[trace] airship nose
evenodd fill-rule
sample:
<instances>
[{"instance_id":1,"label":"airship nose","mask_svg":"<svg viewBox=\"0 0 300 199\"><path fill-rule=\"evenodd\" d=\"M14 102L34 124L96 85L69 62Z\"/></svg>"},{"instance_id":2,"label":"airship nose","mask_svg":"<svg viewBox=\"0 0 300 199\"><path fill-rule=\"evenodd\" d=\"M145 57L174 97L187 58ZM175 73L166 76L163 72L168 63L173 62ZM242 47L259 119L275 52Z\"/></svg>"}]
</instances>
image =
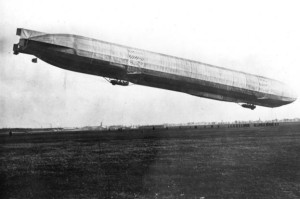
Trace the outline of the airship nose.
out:
<instances>
[{"instance_id":1,"label":"airship nose","mask_svg":"<svg viewBox=\"0 0 300 199\"><path fill-rule=\"evenodd\" d=\"M298 96L295 92L293 93L292 102L293 102L297 100Z\"/></svg>"},{"instance_id":2,"label":"airship nose","mask_svg":"<svg viewBox=\"0 0 300 199\"><path fill-rule=\"evenodd\" d=\"M284 85L283 90L283 96L285 100L284 101L288 102L286 103L291 103L297 100L297 96L298 97L296 92L289 86L288 85Z\"/></svg>"},{"instance_id":3,"label":"airship nose","mask_svg":"<svg viewBox=\"0 0 300 199\"><path fill-rule=\"evenodd\" d=\"M290 87L289 92L289 97L291 98L291 102L293 102L297 100L298 96L296 92L292 89Z\"/></svg>"}]
</instances>

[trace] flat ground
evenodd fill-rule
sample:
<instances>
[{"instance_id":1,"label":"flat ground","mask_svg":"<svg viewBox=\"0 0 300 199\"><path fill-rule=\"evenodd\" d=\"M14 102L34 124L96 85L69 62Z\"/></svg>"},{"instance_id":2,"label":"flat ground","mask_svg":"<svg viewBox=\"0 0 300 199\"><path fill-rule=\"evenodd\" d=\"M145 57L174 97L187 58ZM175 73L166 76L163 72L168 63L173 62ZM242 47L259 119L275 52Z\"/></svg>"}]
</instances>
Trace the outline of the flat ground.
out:
<instances>
[{"instance_id":1,"label":"flat ground","mask_svg":"<svg viewBox=\"0 0 300 199\"><path fill-rule=\"evenodd\" d=\"M0 135L0 198L171 198L268 198L300 198L300 125L281 126L274 127L254 128L184 129L155 130L111 132L65 132L4 135Z\"/></svg>"}]
</instances>

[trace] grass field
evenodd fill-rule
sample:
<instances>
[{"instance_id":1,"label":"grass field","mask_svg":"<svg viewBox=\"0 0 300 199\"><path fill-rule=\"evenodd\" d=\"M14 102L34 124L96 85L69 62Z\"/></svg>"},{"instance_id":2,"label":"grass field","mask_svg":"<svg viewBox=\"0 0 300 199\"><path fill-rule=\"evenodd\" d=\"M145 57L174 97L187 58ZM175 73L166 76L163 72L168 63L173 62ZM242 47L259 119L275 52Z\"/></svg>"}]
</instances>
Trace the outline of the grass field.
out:
<instances>
[{"instance_id":1,"label":"grass field","mask_svg":"<svg viewBox=\"0 0 300 199\"><path fill-rule=\"evenodd\" d=\"M259 128L242 128L230 129L226 128L212 129L183 129L155 130L111 132L60 132L50 133L16 134L12 136L5 134L0 135L0 198L171 198L237 198L300 198L300 125L283 126Z\"/></svg>"}]
</instances>

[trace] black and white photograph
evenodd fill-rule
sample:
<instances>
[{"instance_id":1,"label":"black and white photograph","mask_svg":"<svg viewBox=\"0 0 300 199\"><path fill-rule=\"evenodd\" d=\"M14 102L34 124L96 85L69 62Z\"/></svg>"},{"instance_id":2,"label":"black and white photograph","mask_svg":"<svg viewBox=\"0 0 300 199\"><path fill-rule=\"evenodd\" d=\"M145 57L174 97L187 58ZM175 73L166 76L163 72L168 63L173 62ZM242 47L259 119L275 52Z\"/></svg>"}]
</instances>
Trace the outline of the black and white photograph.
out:
<instances>
[{"instance_id":1,"label":"black and white photograph","mask_svg":"<svg viewBox=\"0 0 300 199\"><path fill-rule=\"evenodd\" d=\"M300 1L260 0L245 1L231 0L173 0L153 1L137 0L84 0L54 0L50 1L28 0L0 0L0 198L62 198L213 199L300 199L300 83Z\"/></svg>"}]
</instances>

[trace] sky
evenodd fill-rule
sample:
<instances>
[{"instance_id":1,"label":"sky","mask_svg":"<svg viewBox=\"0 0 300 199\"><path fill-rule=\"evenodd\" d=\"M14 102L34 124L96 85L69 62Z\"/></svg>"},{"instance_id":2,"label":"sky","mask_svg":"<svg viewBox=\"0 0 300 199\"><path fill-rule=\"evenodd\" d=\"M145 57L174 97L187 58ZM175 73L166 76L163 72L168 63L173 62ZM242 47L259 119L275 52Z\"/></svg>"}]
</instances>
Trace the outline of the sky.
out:
<instances>
[{"instance_id":1,"label":"sky","mask_svg":"<svg viewBox=\"0 0 300 199\"><path fill-rule=\"evenodd\" d=\"M213 0L207 1L166 1L117 0L105 1L68 1L54 0L50 1L30 0L0 0L0 127L76 127L92 125L126 125L199 122L250 120L267 120L300 117L300 99L288 105L277 108L258 107L254 110L246 109L235 103L224 102L197 97L182 93L136 85L125 87L111 85L101 77L72 72L55 67L40 60L35 64L30 61L34 56L22 54L13 55L12 46L20 40L16 33L16 28L25 28L48 33L66 33L80 35L106 41L189 59L276 79L286 83L299 95L300 51L299 1L232 1Z\"/></svg>"}]
</instances>

